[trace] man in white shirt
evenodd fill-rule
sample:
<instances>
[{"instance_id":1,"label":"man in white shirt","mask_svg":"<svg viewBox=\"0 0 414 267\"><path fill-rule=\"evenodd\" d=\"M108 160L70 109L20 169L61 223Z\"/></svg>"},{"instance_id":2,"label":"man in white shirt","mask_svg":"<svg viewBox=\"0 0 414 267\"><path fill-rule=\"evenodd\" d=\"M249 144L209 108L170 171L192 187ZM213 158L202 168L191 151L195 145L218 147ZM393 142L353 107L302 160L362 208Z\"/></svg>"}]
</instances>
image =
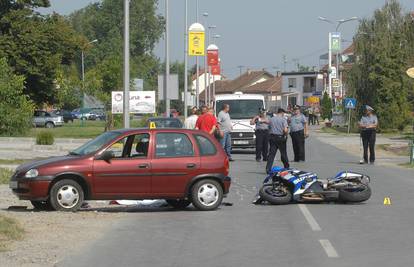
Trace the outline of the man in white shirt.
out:
<instances>
[{"instance_id":1,"label":"man in white shirt","mask_svg":"<svg viewBox=\"0 0 414 267\"><path fill-rule=\"evenodd\" d=\"M197 107L193 107L191 110L192 115L191 115L185 119L184 123L184 127L187 129L195 129L196 124L198 117L197 112L198 114L198 110Z\"/></svg>"}]
</instances>

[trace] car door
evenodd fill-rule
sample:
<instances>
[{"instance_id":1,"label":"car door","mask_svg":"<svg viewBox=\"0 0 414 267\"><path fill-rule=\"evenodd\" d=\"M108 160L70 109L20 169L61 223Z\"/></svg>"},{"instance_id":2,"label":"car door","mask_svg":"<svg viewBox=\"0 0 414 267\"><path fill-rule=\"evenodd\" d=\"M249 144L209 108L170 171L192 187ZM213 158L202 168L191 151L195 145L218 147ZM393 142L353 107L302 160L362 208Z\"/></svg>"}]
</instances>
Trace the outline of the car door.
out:
<instances>
[{"instance_id":1,"label":"car door","mask_svg":"<svg viewBox=\"0 0 414 267\"><path fill-rule=\"evenodd\" d=\"M33 121L35 125L35 126L39 127L37 126L44 126L45 124L44 119L45 121L45 112L43 111L35 111Z\"/></svg>"},{"instance_id":2,"label":"car door","mask_svg":"<svg viewBox=\"0 0 414 267\"><path fill-rule=\"evenodd\" d=\"M178 132L157 132L155 138L154 156L152 160L152 190L155 195L160 197L167 196L171 197L176 196L178 197L183 195L189 181L196 175L198 170L200 167L200 159L195 152L193 141L187 134Z\"/></svg>"},{"instance_id":3,"label":"car door","mask_svg":"<svg viewBox=\"0 0 414 267\"><path fill-rule=\"evenodd\" d=\"M94 159L94 187L95 193L99 195L117 196L121 197L144 196L151 194L151 161L149 156L150 142L150 137L149 133L140 133L127 136L114 143L104 151L113 151L114 157L109 161Z\"/></svg>"}]
</instances>

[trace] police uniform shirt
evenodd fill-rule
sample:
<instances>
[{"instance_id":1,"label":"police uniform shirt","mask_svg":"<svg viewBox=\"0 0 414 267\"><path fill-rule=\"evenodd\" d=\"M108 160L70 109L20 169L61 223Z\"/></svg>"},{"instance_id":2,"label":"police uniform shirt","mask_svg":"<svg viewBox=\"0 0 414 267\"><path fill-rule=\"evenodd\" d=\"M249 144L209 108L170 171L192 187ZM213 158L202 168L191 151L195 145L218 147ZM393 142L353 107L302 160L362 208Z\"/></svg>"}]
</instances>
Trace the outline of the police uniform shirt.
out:
<instances>
[{"instance_id":1,"label":"police uniform shirt","mask_svg":"<svg viewBox=\"0 0 414 267\"><path fill-rule=\"evenodd\" d=\"M269 124L264 122L265 120L269 120L269 118L263 117L265 118L259 117L256 122L256 124L255 129L260 131L265 130L269 130Z\"/></svg>"},{"instance_id":2,"label":"police uniform shirt","mask_svg":"<svg viewBox=\"0 0 414 267\"><path fill-rule=\"evenodd\" d=\"M360 124L364 126L372 125L374 124L378 124L378 120L376 115L373 114L369 116L362 116L361 121L360 119ZM368 129L362 129L365 130L370 130Z\"/></svg>"},{"instance_id":3,"label":"police uniform shirt","mask_svg":"<svg viewBox=\"0 0 414 267\"><path fill-rule=\"evenodd\" d=\"M270 134L280 135L284 135L284 129L289 126L288 125L287 120L282 116L277 115L273 117L269 120Z\"/></svg>"},{"instance_id":4,"label":"police uniform shirt","mask_svg":"<svg viewBox=\"0 0 414 267\"><path fill-rule=\"evenodd\" d=\"M304 130L305 125L307 122L306 118L303 114L299 114L291 117L290 126L290 130L291 132L295 132L299 131Z\"/></svg>"}]
</instances>

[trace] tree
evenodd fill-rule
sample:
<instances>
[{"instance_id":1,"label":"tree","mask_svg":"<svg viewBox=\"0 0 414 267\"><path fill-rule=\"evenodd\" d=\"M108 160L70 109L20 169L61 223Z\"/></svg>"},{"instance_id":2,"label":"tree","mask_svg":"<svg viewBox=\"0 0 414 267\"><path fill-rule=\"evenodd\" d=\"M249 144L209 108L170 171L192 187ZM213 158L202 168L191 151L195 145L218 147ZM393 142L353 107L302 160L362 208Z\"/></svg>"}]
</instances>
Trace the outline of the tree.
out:
<instances>
[{"instance_id":1,"label":"tree","mask_svg":"<svg viewBox=\"0 0 414 267\"><path fill-rule=\"evenodd\" d=\"M325 92L321 101L321 115L324 120L326 119L331 120L332 116L332 101L329 97L328 93L326 92Z\"/></svg>"},{"instance_id":2,"label":"tree","mask_svg":"<svg viewBox=\"0 0 414 267\"><path fill-rule=\"evenodd\" d=\"M47 103L52 104L56 101L57 92L55 86L57 71L61 65L70 65L75 55L80 49L80 44L85 41L71 28L65 18L56 14L48 16L42 16L32 10L37 7L45 7L49 6L49 0L35 0L13 1L9 0L7 1L2 1L2 15L0 21L0 57L5 57L16 73L25 77L26 86L24 92L30 96L37 104Z\"/></svg>"},{"instance_id":3,"label":"tree","mask_svg":"<svg viewBox=\"0 0 414 267\"><path fill-rule=\"evenodd\" d=\"M7 62L4 58L0 60L0 114L4 114L0 118L0 135L16 135L25 133L31 126L31 120L33 115L34 105L29 99L27 95L23 94L24 88L24 76L13 74L12 68L8 66Z\"/></svg>"},{"instance_id":4,"label":"tree","mask_svg":"<svg viewBox=\"0 0 414 267\"><path fill-rule=\"evenodd\" d=\"M57 76L55 85L57 90L57 95L55 105L55 107L67 110L71 110L77 108L81 105L82 94L81 87L81 81L79 80L77 71L75 67L72 65L68 67L62 67L57 70Z\"/></svg>"},{"instance_id":5,"label":"tree","mask_svg":"<svg viewBox=\"0 0 414 267\"><path fill-rule=\"evenodd\" d=\"M409 15L402 12L402 8L396 0L391 0L386 3L383 8L375 11L374 16L370 19L361 20L355 40L357 61L354 65L349 74L348 84L350 88L350 94L356 97L360 106L366 104L373 106L376 110L382 128L401 128L406 124L409 117L410 105L409 96L413 91L413 82L407 76L405 72L413 61L414 57L414 27L413 22Z\"/></svg>"}]
</instances>

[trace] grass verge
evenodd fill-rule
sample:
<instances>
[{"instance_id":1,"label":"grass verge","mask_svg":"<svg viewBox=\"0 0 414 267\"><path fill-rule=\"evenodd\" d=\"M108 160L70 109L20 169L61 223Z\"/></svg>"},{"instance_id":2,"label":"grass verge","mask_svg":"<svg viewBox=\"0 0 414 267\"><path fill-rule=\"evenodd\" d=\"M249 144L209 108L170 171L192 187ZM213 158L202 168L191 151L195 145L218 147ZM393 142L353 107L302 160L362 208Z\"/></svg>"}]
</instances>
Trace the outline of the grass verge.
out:
<instances>
[{"instance_id":1,"label":"grass verge","mask_svg":"<svg viewBox=\"0 0 414 267\"><path fill-rule=\"evenodd\" d=\"M0 168L0 184L8 184L12 175L13 175L13 171L9 169L4 168Z\"/></svg>"},{"instance_id":2,"label":"grass verge","mask_svg":"<svg viewBox=\"0 0 414 267\"><path fill-rule=\"evenodd\" d=\"M22 239L24 234L24 230L16 220L2 215L0 215L0 251L6 251L7 249L7 245L12 241L18 240Z\"/></svg>"},{"instance_id":3,"label":"grass verge","mask_svg":"<svg viewBox=\"0 0 414 267\"><path fill-rule=\"evenodd\" d=\"M410 168L414 169L414 164L406 163L402 164L399 164L399 166L406 167L406 168Z\"/></svg>"}]
</instances>

